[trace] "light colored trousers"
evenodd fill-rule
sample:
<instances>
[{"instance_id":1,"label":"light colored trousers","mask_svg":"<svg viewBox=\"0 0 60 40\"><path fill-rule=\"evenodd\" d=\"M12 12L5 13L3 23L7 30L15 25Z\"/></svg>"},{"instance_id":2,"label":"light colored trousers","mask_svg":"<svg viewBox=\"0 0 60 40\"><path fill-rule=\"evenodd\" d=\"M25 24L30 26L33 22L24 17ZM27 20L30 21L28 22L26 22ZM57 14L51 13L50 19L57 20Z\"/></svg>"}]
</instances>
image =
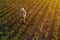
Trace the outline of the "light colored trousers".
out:
<instances>
[{"instance_id":1,"label":"light colored trousers","mask_svg":"<svg viewBox=\"0 0 60 40\"><path fill-rule=\"evenodd\" d=\"M24 23L25 21L26 15L23 15Z\"/></svg>"}]
</instances>

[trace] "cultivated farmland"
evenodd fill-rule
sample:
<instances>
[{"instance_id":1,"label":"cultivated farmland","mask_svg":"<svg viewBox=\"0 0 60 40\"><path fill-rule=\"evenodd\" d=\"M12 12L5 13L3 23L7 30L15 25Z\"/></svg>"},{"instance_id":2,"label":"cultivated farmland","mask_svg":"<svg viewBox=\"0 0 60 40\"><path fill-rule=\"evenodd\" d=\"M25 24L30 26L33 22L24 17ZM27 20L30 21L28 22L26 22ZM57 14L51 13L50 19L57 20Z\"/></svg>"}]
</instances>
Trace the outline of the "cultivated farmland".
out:
<instances>
[{"instance_id":1,"label":"cultivated farmland","mask_svg":"<svg viewBox=\"0 0 60 40\"><path fill-rule=\"evenodd\" d=\"M60 0L0 0L0 40L60 40ZM27 12L26 21L26 23L22 23L22 21L21 18L22 20L20 13L19 12L20 8L21 8L24 7Z\"/></svg>"}]
</instances>

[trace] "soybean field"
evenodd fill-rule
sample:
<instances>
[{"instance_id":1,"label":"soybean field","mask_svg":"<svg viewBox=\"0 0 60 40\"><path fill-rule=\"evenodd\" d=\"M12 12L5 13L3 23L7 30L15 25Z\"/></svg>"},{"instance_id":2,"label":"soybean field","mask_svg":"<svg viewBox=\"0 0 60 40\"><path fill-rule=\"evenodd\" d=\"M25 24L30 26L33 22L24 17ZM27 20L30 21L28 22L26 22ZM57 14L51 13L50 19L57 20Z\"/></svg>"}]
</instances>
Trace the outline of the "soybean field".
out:
<instances>
[{"instance_id":1,"label":"soybean field","mask_svg":"<svg viewBox=\"0 0 60 40\"><path fill-rule=\"evenodd\" d=\"M0 0L0 40L60 40L60 0ZM27 12L26 17L26 23L22 23L22 19L20 13L19 13L21 8L25 8L26 12Z\"/></svg>"}]
</instances>

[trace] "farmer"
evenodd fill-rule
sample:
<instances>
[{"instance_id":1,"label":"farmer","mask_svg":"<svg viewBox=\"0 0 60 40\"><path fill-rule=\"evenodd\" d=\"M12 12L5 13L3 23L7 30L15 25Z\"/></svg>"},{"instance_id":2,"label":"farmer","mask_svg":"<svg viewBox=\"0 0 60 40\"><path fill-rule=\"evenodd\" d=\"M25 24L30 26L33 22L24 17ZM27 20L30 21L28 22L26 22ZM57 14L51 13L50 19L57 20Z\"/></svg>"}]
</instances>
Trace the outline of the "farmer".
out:
<instances>
[{"instance_id":1,"label":"farmer","mask_svg":"<svg viewBox=\"0 0 60 40\"><path fill-rule=\"evenodd\" d=\"M21 12L23 19L24 23L25 22L26 14L26 10L23 9L25 8L21 8Z\"/></svg>"}]
</instances>

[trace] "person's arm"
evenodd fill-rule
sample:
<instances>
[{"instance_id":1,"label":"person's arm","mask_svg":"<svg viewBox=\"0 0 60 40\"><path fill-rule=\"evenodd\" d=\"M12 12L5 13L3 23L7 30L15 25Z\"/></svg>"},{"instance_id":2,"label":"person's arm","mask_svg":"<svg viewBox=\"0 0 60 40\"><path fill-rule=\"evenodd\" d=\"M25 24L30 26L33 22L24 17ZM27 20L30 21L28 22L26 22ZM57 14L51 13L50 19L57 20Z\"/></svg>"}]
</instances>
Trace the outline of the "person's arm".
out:
<instances>
[{"instance_id":1,"label":"person's arm","mask_svg":"<svg viewBox=\"0 0 60 40\"><path fill-rule=\"evenodd\" d=\"M24 10L25 14L26 16L26 10Z\"/></svg>"}]
</instances>

